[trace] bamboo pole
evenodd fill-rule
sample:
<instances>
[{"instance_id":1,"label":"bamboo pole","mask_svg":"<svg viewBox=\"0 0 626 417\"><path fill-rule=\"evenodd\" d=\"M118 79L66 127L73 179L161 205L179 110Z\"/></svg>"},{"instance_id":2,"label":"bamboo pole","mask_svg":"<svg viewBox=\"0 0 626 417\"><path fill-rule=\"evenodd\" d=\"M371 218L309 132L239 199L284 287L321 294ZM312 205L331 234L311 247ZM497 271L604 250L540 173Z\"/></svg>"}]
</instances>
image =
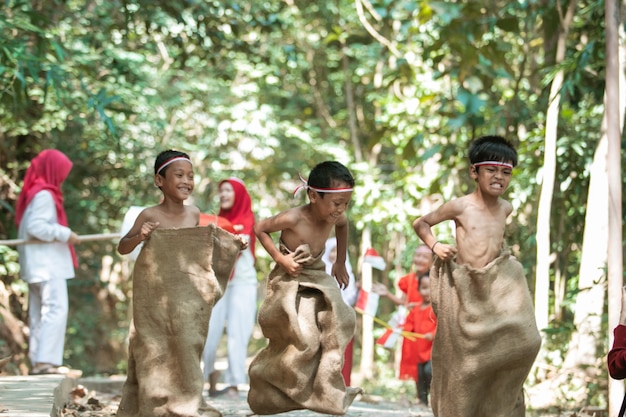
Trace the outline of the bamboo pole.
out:
<instances>
[{"instance_id":1,"label":"bamboo pole","mask_svg":"<svg viewBox=\"0 0 626 417\"><path fill-rule=\"evenodd\" d=\"M91 234L83 235L79 236L80 241L79 243L105 240L116 239L120 238L120 233L103 233L99 234ZM37 244L54 243L58 243L58 241L49 241L51 242L37 240L19 239L11 239L7 240L0 240L0 245L9 246L15 246L29 244Z\"/></svg>"}]
</instances>

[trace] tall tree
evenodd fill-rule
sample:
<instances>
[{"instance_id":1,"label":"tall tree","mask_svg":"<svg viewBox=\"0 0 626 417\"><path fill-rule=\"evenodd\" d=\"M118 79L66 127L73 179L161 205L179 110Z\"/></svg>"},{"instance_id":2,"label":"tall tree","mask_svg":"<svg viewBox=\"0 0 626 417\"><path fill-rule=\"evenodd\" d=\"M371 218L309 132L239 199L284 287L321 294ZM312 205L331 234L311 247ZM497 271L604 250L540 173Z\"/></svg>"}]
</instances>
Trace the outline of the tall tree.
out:
<instances>
[{"instance_id":1,"label":"tall tree","mask_svg":"<svg viewBox=\"0 0 626 417\"><path fill-rule=\"evenodd\" d=\"M537 226L537 259L535 293L535 305L537 324L540 330L548 328L551 248L550 242L552 201L553 198L556 168L556 150L561 92L563 86L564 70L560 68L553 78L550 89L548 109L546 115L545 142L544 149L541 186L541 192L538 205ZM556 2L559 19L558 33L556 42L555 63L559 64L565 60L568 35L577 4L577 0L570 0L567 9L563 12L560 1Z\"/></svg>"}]
</instances>

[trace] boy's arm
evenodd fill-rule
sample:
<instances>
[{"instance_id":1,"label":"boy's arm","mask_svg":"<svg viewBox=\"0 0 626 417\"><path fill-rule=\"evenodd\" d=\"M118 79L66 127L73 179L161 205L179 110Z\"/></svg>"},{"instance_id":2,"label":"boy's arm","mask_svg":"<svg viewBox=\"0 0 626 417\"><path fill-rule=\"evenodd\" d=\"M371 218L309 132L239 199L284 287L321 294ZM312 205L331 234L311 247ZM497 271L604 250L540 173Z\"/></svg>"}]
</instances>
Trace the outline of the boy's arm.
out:
<instances>
[{"instance_id":1,"label":"boy's arm","mask_svg":"<svg viewBox=\"0 0 626 417\"><path fill-rule=\"evenodd\" d=\"M119 253L123 255L127 254L133 251L138 245L149 237L153 230L159 226L159 222L154 222L146 221L145 210L143 210L137 218L133 226L125 236L121 238L117 248Z\"/></svg>"},{"instance_id":2,"label":"boy's arm","mask_svg":"<svg viewBox=\"0 0 626 417\"><path fill-rule=\"evenodd\" d=\"M335 230L337 245L336 260L332 268L332 274L336 279L341 289L343 289L347 287L349 283L349 276L345 265L347 253L348 227L348 220L345 212L335 225Z\"/></svg>"},{"instance_id":3,"label":"boy's arm","mask_svg":"<svg viewBox=\"0 0 626 417\"><path fill-rule=\"evenodd\" d=\"M296 276L302 271L302 265L293 260L293 255L286 255L282 254L275 244L270 233L277 232L292 228L297 222L297 216L293 209L278 214L272 217L257 222L254 227L254 232L258 240L275 262L288 272L291 276Z\"/></svg>"},{"instance_id":4,"label":"boy's arm","mask_svg":"<svg viewBox=\"0 0 626 417\"><path fill-rule=\"evenodd\" d=\"M431 228L436 225L444 221L453 220L460 214L461 205L458 199L446 203L434 211L427 214L417 219L413 223L413 228L422 241L440 258L444 260L450 259L455 255L457 251L456 247L439 242L432 232Z\"/></svg>"}]
</instances>

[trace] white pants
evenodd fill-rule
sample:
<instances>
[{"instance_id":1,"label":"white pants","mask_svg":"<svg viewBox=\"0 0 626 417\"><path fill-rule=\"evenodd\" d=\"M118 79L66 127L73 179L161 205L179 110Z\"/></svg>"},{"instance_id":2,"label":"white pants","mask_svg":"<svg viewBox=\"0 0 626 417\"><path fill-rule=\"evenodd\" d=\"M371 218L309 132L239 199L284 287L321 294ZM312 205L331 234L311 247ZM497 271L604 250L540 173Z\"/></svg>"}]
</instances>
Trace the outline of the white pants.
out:
<instances>
[{"instance_id":1,"label":"white pants","mask_svg":"<svg viewBox=\"0 0 626 417\"><path fill-rule=\"evenodd\" d=\"M68 304L67 281L63 279L54 279L45 282L29 284L29 323L30 327L29 346L29 357L32 365L39 363L47 363L59 366L63 364L63 354L68 312Z\"/></svg>"},{"instance_id":2,"label":"white pants","mask_svg":"<svg viewBox=\"0 0 626 417\"><path fill-rule=\"evenodd\" d=\"M207 381L209 376L215 369L215 361L218 346L226 325L227 339L228 370L225 375L225 382L229 387L247 383L247 367L246 362L248 345L256 319L257 285L228 285L223 296L213 308L210 320L207 339L203 352L204 376Z\"/></svg>"}]
</instances>

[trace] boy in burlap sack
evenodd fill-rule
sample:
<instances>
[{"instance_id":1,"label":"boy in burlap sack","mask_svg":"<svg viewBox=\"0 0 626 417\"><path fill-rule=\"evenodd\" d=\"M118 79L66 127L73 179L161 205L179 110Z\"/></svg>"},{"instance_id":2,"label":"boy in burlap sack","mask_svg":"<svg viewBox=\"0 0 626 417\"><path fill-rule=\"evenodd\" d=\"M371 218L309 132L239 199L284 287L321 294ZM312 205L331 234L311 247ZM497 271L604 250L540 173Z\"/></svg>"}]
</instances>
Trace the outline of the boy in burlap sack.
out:
<instances>
[{"instance_id":1,"label":"boy in burlap sack","mask_svg":"<svg viewBox=\"0 0 626 417\"><path fill-rule=\"evenodd\" d=\"M213 225L198 228L199 208L183 204L194 189L194 176L191 162L187 154L172 150L159 153L155 165L155 184L163 191L163 200L160 204L143 210L128 233L119 241L118 250L120 254L130 253L139 243L144 243L133 270L133 324L131 322L127 379L122 390L122 397L117 413L118 417L178 416L185 417L220 417L222 413L207 404L202 395L204 380L200 362L213 305L222 295L238 254L245 244L241 239Z\"/></svg>"},{"instance_id":2,"label":"boy in burlap sack","mask_svg":"<svg viewBox=\"0 0 626 417\"><path fill-rule=\"evenodd\" d=\"M485 136L471 143L469 151L470 174L478 186L471 194L448 202L412 223L416 233L433 251L436 256L431 272L431 297L438 324L432 352L432 368L431 403L435 417L523 417L525 413L523 384L539 350L541 342L534 315L532 301L521 264L504 247L505 221L512 211L512 205L501 197L510 183L513 168L517 163L517 152L507 140L498 136ZM456 228L456 247L438 241L431 231L431 227L447 220L454 220Z\"/></svg>"},{"instance_id":3,"label":"boy in burlap sack","mask_svg":"<svg viewBox=\"0 0 626 417\"><path fill-rule=\"evenodd\" d=\"M355 331L356 316L354 310L343 302L340 290L348 285L349 279L345 264L347 249L348 221L345 213L352 195L354 180L348 169L338 162L328 161L319 164L312 170L307 184L297 189L306 188L310 203L290 209L256 224L254 229L259 241L276 263L268 278L265 300L259 311L258 320L264 335L270 342L254 359L249 368L250 386L248 404L253 412L260 415L275 414L292 410L307 409L326 414L343 415L361 389L346 387L342 374L343 354ZM337 256L331 272L336 281L326 273L322 257L327 239L334 226L337 242ZM271 236L275 232L280 232L280 248L277 248Z\"/></svg>"}]
</instances>

